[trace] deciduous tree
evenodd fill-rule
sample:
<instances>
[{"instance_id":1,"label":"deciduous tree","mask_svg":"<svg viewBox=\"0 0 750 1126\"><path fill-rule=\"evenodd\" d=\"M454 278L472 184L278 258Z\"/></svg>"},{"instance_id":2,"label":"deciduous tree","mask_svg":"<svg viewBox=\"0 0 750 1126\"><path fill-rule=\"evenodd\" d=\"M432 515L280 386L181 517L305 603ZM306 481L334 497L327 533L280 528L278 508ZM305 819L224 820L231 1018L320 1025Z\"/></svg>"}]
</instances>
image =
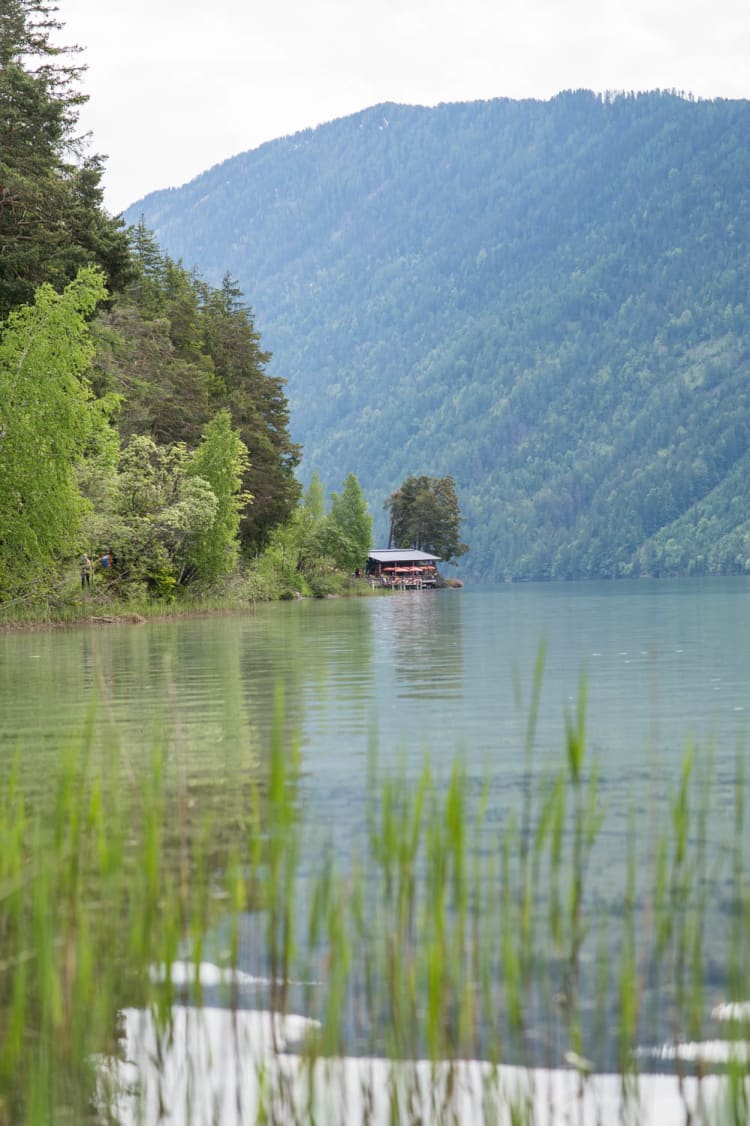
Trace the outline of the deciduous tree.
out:
<instances>
[{"instance_id":1,"label":"deciduous tree","mask_svg":"<svg viewBox=\"0 0 750 1126\"><path fill-rule=\"evenodd\" d=\"M437 478L425 476L408 476L403 483L386 501L384 507L390 511L391 521L389 546L418 549L433 553L446 562L452 562L470 549L460 539L460 527L461 517L453 478L449 476Z\"/></svg>"},{"instance_id":2,"label":"deciduous tree","mask_svg":"<svg viewBox=\"0 0 750 1126\"><path fill-rule=\"evenodd\" d=\"M219 510L219 501L210 483L191 471L191 455L183 443L160 447L147 435L135 435L122 451L111 513L98 513L97 522L100 537L106 533L106 540L114 551L122 573L130 580L142 581L159 597L170 597L177 586L196 576L196 559L203 536L209 534Z\"/></svg>"},{"instance_id":3,"label":"deciduous tree","mask_svg":"<svg viewBox=\"0 0 750 1126\"><path fill-rule=\"evenodd\" d=\"M354 473L350 473L344 482L341 494L332 493L332 499L330 516L333 524L343 535L350 546L341 550L338 560L340 565L350 570L364 566L371 547L373 520L357 477Z\"/></svg>"},{"instance_id":4,"label":"deciduous tree","mask_svg":"<svg viewBox=\"0 0 750 1126\"><path fill-rule=\"evenodd\" d=\"M239 545L238 536L242 511L251 500L250 495L242 490L242 483L249 468L247 450L237 430L233 428L229 411L223 409L206 426L201 445L192 457L188 472L189 477L202 479L208 482L217 500L216 512L209 527L198 536L192 550L192 559L198 575L206 581L216 580L231 573L236 565Z\"/></svg>"},{"instance_id":5,"label":"deciduous tree","mask_svg":"<svg viewBox=\"0 0 750 1126\"><path fill-rule=\"evenodd\" d=\"M325 497L324 489L318 473L314 471L308 488L305 493L303 499L303 507L306 513L308 513L311 521L315 523L320 522L324 517L326 512Z\"/></svg>"},{"instance_id":6,"label":"deciduous tree","mask_svg":"<svg viewBox=\"0 0 750 1126\"><path fill-rule=\"evenodd\" d=\"M0 342L0 595L26 590L63 557L79 551L80 527L86 504L80 492L76 471L96 427L107 424L95 403L85 376L93 351L86 320L107 293L100 273L88 267L59 295L47 284L38 290L34 304L12 312L3 327Z\"/></svg>"}]
</instances>

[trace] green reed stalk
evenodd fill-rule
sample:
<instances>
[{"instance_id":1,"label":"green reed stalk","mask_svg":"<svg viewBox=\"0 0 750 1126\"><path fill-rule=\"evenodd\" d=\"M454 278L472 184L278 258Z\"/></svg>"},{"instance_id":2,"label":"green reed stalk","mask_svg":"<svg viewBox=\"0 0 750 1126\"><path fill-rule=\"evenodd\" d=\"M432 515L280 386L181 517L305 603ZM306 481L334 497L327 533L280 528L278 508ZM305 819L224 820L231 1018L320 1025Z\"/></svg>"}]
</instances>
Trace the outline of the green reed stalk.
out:
<instances>
[{"instance_id":1,"label":"green reed stalk","mask_svg":"<svg viewBox=\"0 0 750 1126\"><path fill-rule=\"evenodd\" d=\"M289 1008L291 983L308 966L323 983L306 991L322 1021L321 1033L306 1044L307 1075L314 1081L317 1060L347 1052L351 1030L366 1048L406 1062L425 1057L436 1067L428 1083L414 1067L392 1072L390 1092L393 1121L417 1121L427 1107L439 1123L456 1118L456 1073L438 1085L438 1064L475 1055L492 1061L531 1062L528 1032L543 1024L545 1059L557 1066L568 1051L584 1092L589 1059L608 1039L616 1054L627 1098L636 1090L635 1047L643 1033L645 964L670 1000L673 1035L700 1037L706 1017L704 934L711 887L730 877L735 907L730 926L729 996L746 1000L750 983L746 937L750 916L750 898L744 885L745 767L738 755L733 816L726 819L735 837L715 865L709 867L706 841L712 812L709 768L698 770L696 748L688 749L660 836L651 845L652 869L643 871L634 815L628 833L627 871L619 918L592 918L590 874L603 816L596 769L587 763L585 681L565 731L565 760L554 778L537 779L532 756L543 666L538 662L525 745L525 779L519 814L498 828L491 820L490 786L472 797L465 763L457 761L447 779L437 779L427 764L414 782L403 767L392 777L378 778L371 760L362 855L342 859L324 843L317 872L303 871L302 859L311 855L300 818L300 746L285 741L283 703L279 695L267 761L244 792L235 829L192 804L178 748L156 745L144 776L137 779L114 745L106 757L94 754L90 724L80 745L64 751L47 796L26 787L21 754L7 767L0 798L0 1123L106 1120L107 1108L94 1100L97 1054L116 1055L118 1009L150 1006L166 1051L177 988L151 982L152 971L182 958L199 964L220 931L232 967L247 959L242 928L255 913L263 922L259 960L270 967L270 1005L282 1014ZM289 1082L268 1063L261 1082L261 1121L313 1121L314 1093L297 1108ZM728 1070L726 1122L747 1121L747 1066L736 1059ZM531 1102L524 1096L508 1111L511 1122L532 1122ZM503 1099L491 1076L484 1092L488 1109ZM585 1018L584 991L593 999L592 1019ZM306 929L297 918L303 902L309 909ZM363 1093L365 1106L374 1106L377 1092ZM196 1006L203 1002L199 987L190 993ZM241 1003L235 985L230 1004Z\"/></svg>"}]
</instances>

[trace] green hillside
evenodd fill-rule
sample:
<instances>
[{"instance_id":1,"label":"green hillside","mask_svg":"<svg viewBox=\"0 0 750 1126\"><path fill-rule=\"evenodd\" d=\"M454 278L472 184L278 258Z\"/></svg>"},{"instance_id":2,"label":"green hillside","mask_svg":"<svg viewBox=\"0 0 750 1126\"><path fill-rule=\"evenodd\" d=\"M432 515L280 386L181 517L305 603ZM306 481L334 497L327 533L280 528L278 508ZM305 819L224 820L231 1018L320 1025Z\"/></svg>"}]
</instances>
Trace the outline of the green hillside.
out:
<instances>
[{"instance_id":1,"label":"green hillside","mask_svg":"<svg viewBox=\"0 0 750 1126\"><path fill-rule=\"evenodd\" d=\"M248 296L273 358L269 370L287 379L293 438L304 446L304 470L334 484L349 470L357 474L376 513L376 539L386 531L382 502L407 474L453 475L465 520L461 537L472 547L460 570L487 579L750 571L750 293L750 102L691 100L666 92L601 98L578 90L545 102L500 100L422 108L386 105L263 146L215 167L180 189L155 193L129 209L130 222L143 216L164 249L217 285L228 269Z\"/></svg>"}]
</instances>

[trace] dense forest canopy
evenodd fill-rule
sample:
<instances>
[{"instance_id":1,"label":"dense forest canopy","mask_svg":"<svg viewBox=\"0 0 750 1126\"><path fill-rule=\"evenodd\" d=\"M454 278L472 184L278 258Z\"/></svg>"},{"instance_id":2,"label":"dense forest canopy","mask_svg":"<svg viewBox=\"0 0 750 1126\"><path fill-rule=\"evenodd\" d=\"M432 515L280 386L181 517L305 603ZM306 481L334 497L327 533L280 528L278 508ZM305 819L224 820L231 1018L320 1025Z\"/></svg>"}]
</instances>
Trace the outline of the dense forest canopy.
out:
<instances>
[{"instance_id":1,"label":"dense forest canopy","mask_svg":"<svg viewBox=\"0 0 750 1126\"><path fill-rule=\"evenodd\" d=\"M671 92L600 96L572 90L547 102L498 100L425 108L383 105L237 156L180 189L155 193L134 206L169 253L197 266L214 285L227 269L252 296L276 370L288 380L292 431L305 448L305 468L333 480L344 465L364 481L377 518L376 539L385 542L388 529L381 502L407 474L454 477L465 519L461 533L472 547L461 570L490 579L742 572L750 569L750 503L748 496L750 413L750 102L698 101Z\"/></svg>"},{"instance_id":2,"label":"dense forest canopy","mask_svg":"<svg viewBox=\"0 0 750 1126\"><path fill-rule=\"evenodd\" d=\"M227 272L214 287L162 252L151 232L140 222L128 228L104 210L101 189L102 159L82 157L82 140L77 133L81 68L75 64L77 50L54 45L62 29L55 4L44 0L6 0L0 14L0 602L63 596L72 560L92 551L107 563L107 589L115 595L170 597L191 583L206 588L235 574L240 551L246 564L258 558L280 528L293 519L302 493L294 472L302 451L291 439L284 380L266 370L269 360L239 286ZM86 559L81 559L81 589L87 586ZM297 576L291 589L304 585L304 576Z\"/></svg>"}]
</instances>

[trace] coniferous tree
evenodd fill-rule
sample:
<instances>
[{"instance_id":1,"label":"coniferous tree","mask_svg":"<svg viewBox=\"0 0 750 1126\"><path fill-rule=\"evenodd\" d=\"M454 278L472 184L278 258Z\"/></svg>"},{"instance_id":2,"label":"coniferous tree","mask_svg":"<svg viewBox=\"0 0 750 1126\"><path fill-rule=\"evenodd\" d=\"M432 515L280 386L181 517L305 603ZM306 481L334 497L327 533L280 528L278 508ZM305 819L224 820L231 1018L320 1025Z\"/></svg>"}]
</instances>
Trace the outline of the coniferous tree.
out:
<instances>
[{"instance_id":1,"label":"coniferous tree","mask_svg":"<svg viewBox=\"0 0 750 1126\"><path fill-rule=\"evenodd\" d=\"M269 375L266 368L270 355L262 350L250 311L242 305L240 291L228 275L219 290L208 286L160 251L151 233L140 223L129 231L137 269L135 278L93 328L98 346L92 382L98 394L115 393L120 397L119 428L124 438L147 433L159 444L184 442L192 449L198 444L203 427L216 412L227 409L250 458L243 472L242 490L255 498L243 511L240 538L248 553L261 549L273 528L286 520L295 509L302 489L293 474L301 453L289 434L289 415L283 380Z\"/></svg>"},{"instance_id":2,"label":"coniferous tree","mask_svg":"<svg viewBox=\"0 0 750 1126\"><path fill-rule=\"evenodd\" d=\"M164 283L166 268L166 262L153 234L146 226L142 215L139 222L128 231L134 268L131 281L126 291L127 297L145 314L155 316L164 310Z\"/></svg>"},{"instance_id":3,"label":"coniferous tree","mask_svg":"<svg viewBox=\"0 0 750 1126\"><path fill-rule=\"evenodd\" d=\"M205 337L207 350L214 363L214 400L217 406L227 406L248 452L250 467L242 486L252 493L254 500L243 516L240 535L244 547L248 552L259 551L266 543L273 528L287 520L299 501L301 488L293 473L300 460L301 448L291 440L289 429L289 409L282 378L270 375L267 370L271 355L261 349L251 310L242 303L242 293L230 275L225 275L221 289L207 292L205 304Z\"/></svg>"},{"instance_id":4,"label":"coniferous tree","mask_svg":"<svg viewBox=\"0 0 750 1126\"><path fill-rule=\"evenodd\" d=\"M90 263L103 269L111 290L120 286L129 274L130 256L123 223L105 214L99 185L102 169L100 157L80 160L81 138L76 135L79 106L86 100L77 87L83 68L72 61L77 49L56 46L51 38L63 26L55 17L57 6L44 0L5 0L0 11L0 261L0 319L12 308L31 301L36 288L47 281L59 290L76 276L78 269Z\"/></svg>"},{"instance_id":5,"label":"coniferous tree","mask_svg":"<svg viewBox=\"0 0 750 1126\"><path fill-rule=\"evenodd\" d=\"M85 391L101 397L90 413L104 427L95 443L97 455L78 477L88 497L100 507L88 516L87 529L97 540L104 535L129 562L129 573L163 594L195 576L212 579L224 575L236 559L236 523L244 511L242 534L246 548L256 551L294 510L302 490L294 475L301 449L291 441L284 379L269 376L253 317L229 274L218 291L204 284L161 251L143 221L128 231L102 208L101 158L81 159L81 139L76 134L80 104L78 50L54 45L62 26L52 0L4 0L0 14L0 319L13 308L23 309L38 288L36 309L54 309L53 289L63 290L81 267L96 263L115 291L91 328L97 358ZM18 435L24 432L15 412L26 376L2 387L4 464L0 467L8 491L0 534L3 550L17 537L19 567L37 578L62 551L60 544L46 548L33 521L17 526L16 513L32 513L32 478L18 486ZM60 485L59 510L74 544L85 503L71 478ZM157 464L161 490L146 513L129 510L130 484L143 483ZM243 478L228 494L209 472L209 481L193 468L204 464L216 475L222 450ZM48 348L50 370L37 380L40 389L64 361L42 330L28 360L40 364L40 347ZM46 415L30 396L28 422L40 428L40 456L45 457ZM9 357L19 338L14 318L6 326L5 354ZM117 430L109 423L113 402L118 401ZM123 466L118 468L120 440L126 441ZM57 520L50 519L48 545L53 541ZM63 406L72 410L78 401L72 393ZM51 410L58 401L53 389L48 397ZM67 432L63 425L58 446L62 450ZM244 503L252 493L257 499L252 508ZM4 582L12 585L8 562ZM40 487L50 476L39 473ZM67 347L61 330L61 352Z\"/></svg>"}]
</instances>

